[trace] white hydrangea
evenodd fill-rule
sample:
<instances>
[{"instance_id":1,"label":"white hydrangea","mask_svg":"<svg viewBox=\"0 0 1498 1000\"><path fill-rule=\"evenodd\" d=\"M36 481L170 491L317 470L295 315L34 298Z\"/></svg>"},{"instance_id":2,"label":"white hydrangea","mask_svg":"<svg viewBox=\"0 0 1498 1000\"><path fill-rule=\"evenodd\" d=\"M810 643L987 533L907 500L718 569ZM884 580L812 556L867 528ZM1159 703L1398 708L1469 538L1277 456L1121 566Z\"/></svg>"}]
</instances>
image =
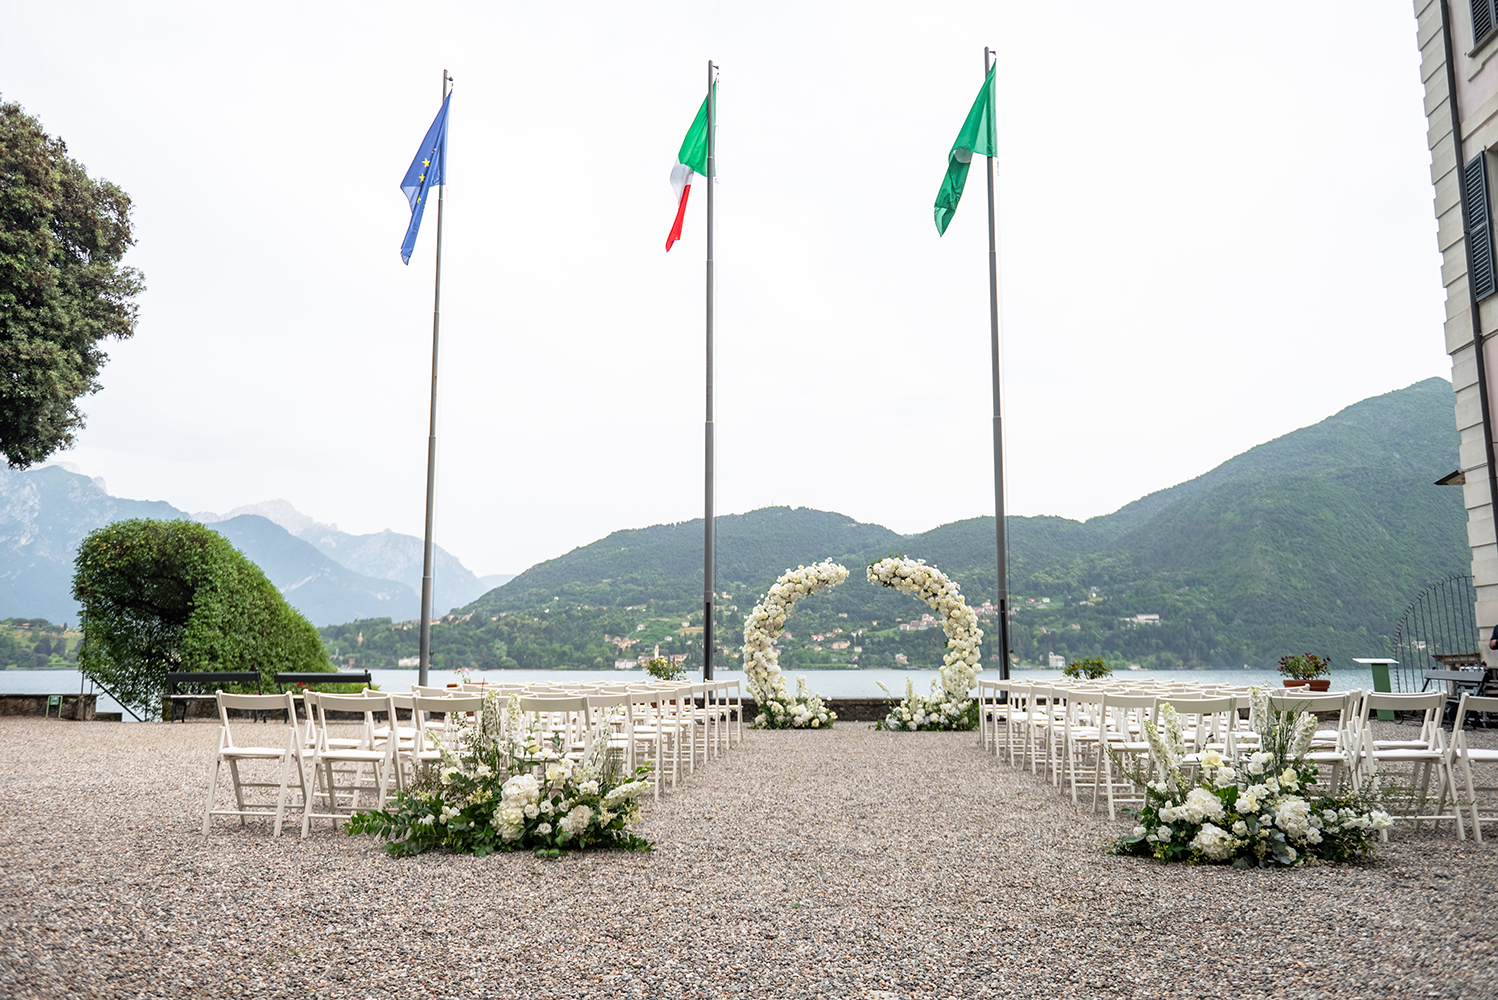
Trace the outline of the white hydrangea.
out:
<instances>
[{"instance_id":1,"label":"white hydrangea","mask_svg":"<svg viewBox=\"0 0 1498 1000\"><path fill-rule=\"evenodd\" d=\"M589 806L580 803L574 807L560 820L558 824L565 833L573 837L581 836L586 830L594 812Z\"/></svg>"},{"instance_id":2,"label":"white hydrangea","mask_svg":"<svg viewBox=\"0 0 1498 1000\"><path fill-rule=\"evenodd\" d=\"M1209 858L1220 861L1232 857L1237 846L1237 842L1234 837L1211 822L1203 824L1190 846Z\"/></svg>"},{"instance_id":3,"label":"white hydrangea","mask_svg":"<svg viewBox=\"0 0 1498 1000\"><path fill-rule=\"evenodd\" d=\"M1205 819L1220 823L1224 818L1224 810L1221 800L1208 789L1197 787L1188 792L1184 808L1187 818L1193 823L1202 823Z\"/></svg>"},{"instance_id":4,"label":"white hydrangea","mask_svg":"<svg viewBox=\"0 0 1498 1000\"><path fill-rule=\"evenodd\" d=\"M1291 839L1304 842L1310 829L1309 821L1310 803L1300 796L1290 795L1281 799L1276 808L1274 822Z\"/></svg>"}]
</instances>

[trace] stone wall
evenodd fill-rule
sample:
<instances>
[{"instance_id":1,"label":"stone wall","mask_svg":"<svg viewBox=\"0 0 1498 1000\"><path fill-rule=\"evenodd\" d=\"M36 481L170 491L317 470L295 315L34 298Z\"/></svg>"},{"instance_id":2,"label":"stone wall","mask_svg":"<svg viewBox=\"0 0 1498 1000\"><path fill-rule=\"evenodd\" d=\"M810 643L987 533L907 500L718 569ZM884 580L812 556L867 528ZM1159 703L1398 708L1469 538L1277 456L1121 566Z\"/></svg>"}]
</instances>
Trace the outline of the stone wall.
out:
<instances>
[{"instance_id":1,"label":"stone wall","mask_svg":"<svg viewBox=\"0 0 1498 1000\"><path fill-rule=\"evenodd\" d=\"M93 721L96 717L96 693L51 695L47 694L0 694L0 716L39 716L48 715L78 721ZM49 698L59 698L59 705L49 705Z\"/></svg>"}]
</instances>

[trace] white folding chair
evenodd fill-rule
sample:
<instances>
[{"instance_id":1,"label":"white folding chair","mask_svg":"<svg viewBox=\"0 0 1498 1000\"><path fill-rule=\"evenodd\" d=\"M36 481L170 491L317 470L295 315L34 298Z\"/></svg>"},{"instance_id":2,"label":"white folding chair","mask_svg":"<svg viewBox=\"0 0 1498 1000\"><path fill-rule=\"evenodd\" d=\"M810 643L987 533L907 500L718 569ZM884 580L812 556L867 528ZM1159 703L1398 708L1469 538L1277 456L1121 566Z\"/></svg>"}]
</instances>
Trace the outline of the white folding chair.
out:
<instances>
[{"instance_id":1,"label":"white folding chair","mask_svg":"<svg viewBox=\"0 0 1498 1000\"><path fill-rule=\"evenodd\" d=\"M629 755L627 759L631 769L647 762L651 767L649 778L654 799L660 798L665 767L666 729L660 723L662 701L657 690L647 687L632 687L627 690L629 719Z\"/></svg>"},{"instance_id":2,"label":"white folding chair","mask_svg":"<svg viewBox=\"0 0 1498 1000\"><path fill-rule=\"evenodd\" d=\"M1079 687L1065 689L1065 715L1061 730L1059 772L1069 789L1073 805L1078 804L1078 789L1092 787L1096 796L1097 762L1094 755L1102 752L1103 738L1102 720L1103 716L1102 705L1104 694L1101 690Z\"/></svg>"},{"instance_id":3,"label":"white folding chair","mask_svg":"<svg viewBox=\"0 0 1498 1000\"><path fill-rule=\"evenodd\" d=\"M1050 685L1035 683L1029 686L1026 710L1023 716L1023 751L1025 763L1035 775L1042 774L1041 765L1044 761L1044 776L1050 777L1052 743L1055 733L1055 695Z\"/></svg>"},{"instance_id":4,"label":"white folding chair","mask_svg":"<svg viewBox=\"0 0 1498 1000\"><path fill-rule=\"evenodd\" d=\"M433 696L415 694L411 696L412 720L415 724L417 734L409 754L415 770L441 759L439 740L452 751L461 750L450 742L456 738L461 729L455 718L467 715L473 719L476 727L484 709L484 697L480 695L450 693L445 695ZM442 720L433 720L432 714L441 714Z\"/></svg>"},{"instance_id":5,"label":"white folding chair","mask_svg":"<svg viewBox=\"0 0 1498 1000\"><path fill-rule=\"evenodd\" d=\"M1028 682L1012 680L992 682L1007 703L1007 709L1001 718L995 718L995 738L994 749L996 757L1019 767L1019 755L1024 744L1026 720L1031 702L1030 695L1031 686ZM1002 736L999 726L1002 721Z\"/></svg>"},{"instance_id":6,"label":"white folding chair","mask_svg":"<svg viewBox=\"0 0 1498 1000\"><path fill-rule=\"evenodd\" d=\"M1094 813L1098 810L1100 790L1104 791L1111 819L1117 819L1117 806L1128 804L1145 804L1144 791L1119 766L1120 773L1115 774L1114 756L1133 759L1147 775L1152 767L1151 750L1144 727L1145 723L1158 725L1158 703L1155 695L1124 693L1105 691L1101 703L1102 720L1100 724L1102 741L1094 776Z\"/></svg>"},{"instance_id":7,"label":"white folding chair","mask_svg":"<svg viewBox=\"0 0 1498 1000\"><path fill-rule=\"evenodd\" d=\"M1447 698L1445 688L1417 694L1366 693L1362 701L1362 744L1354 760L1354 776L1360 786L1374 781L1383 794L1387 811L1396 818L1413 821L1417 827L1426 819L1437 825L1443 819L1454 820L1458 840L1465 840L1464 819L1456 801L1451 755L1446 746L1440 724ZM1370 720L1379 709L1423 713L1421 732L1427 736L1424 746L1408 746L1409 741L1379 741L1373 738ZM1409 764L1411 769L1408 782L1401 787L1382 779L1379 773L1380 765ZM1430 777L1433 770L1438 778L1438 791L1433 801L1429 794ZM1452 801L1451 812L1445 812L1445 799L1450 793ZM1435 802L1434 812L1426 813L1421 810L1431 801ZM1387 840L1387 831L1380 831L1381 839ZM1390 746L1390 742L1405 744Z\"/></svg>"},{"instance_id":8,"label":"white folding chair","mask_svg":"<svg viewBox=\"0 0 1498 1000\"><path fill-rule=\"evenodd\" d=\"M743 706L742 683L738 678L722 680L722 702L726 716L726 721L732 726L725 734L727 748L743 743Z\"/></svg>"},{"instance_id":9,"label":"white folding chair","mask_svg":"<svg viewBox=\"0 0 1498 1000\"><path fill-rule=\"evenodd\" d=\"M1355 753L1355 740L1354 707L1361 699L1361 691L1321 693L1296 693L1293 689L1269 692L1270 710L1283 713L1301 711L1319 715L1337 713L1336 724L1333 729L1318 729L1306 756L1307 760L1317 765L1319 774L1322 767L1330 767L1327 785L1330 794L1335 795L1340 791L1344 768L1350 775Z\"/></svg>"},{"instance_id":10,"label":"white folding chair","mask_svg":"<svg viewBox=\"0 0 1498 1000\"><path fill-rule=\"evenodd\" d=\"M519 710L537 720L539 744L536 760L538 764L550 758L567 758L579 761L587 749L587 739L593 728L588 696L554 696L522 695L518 698Z\"/></svg>"},{"instance_id":11,"label":"white folding chair","mask_svg":"<svg viewBox=\"0 0 1498 1000\"><path fill-rule=\"evenodd\" d=\"M308 835L312 819L326 818L338 823L357 812L361 796L374 796L376 808L383 808L392 788L401 778L395 757L399 740L387 739L376 746L374 714L380 711L387 712L390 719L395 719L395 704L389 696L343 695L320 693L315 698L316 715L315 742L307 762L313 776L304 806L302 836ZM355 747L346 747L329 736L328 712L348 712L362 717L362 730ZM318 812L314 801L321 796L326 810ZM366 771L373 776L365 779Z\"/></svg>"},{"instance_id":12,"label":"white folding chair","mask_svg":"<svg viewBox=\"0 0 1498 1000\"><path fill-rule=\"evenodd\" d=\"M1498 803L1489 800L1486 812L1480 808L1477 792L1493 793L1498 791L1498 784L1474 784L1473 765L1498 765L1498 750L1469 747L1465 727L1469 714L1498 713L1498 697L1480 697L1464 692L1459 703L1453 731L1453 759L1460 769L1467 800L1459 805L1469 808L1475 839L1482 842L1481 823L1498 821Z\"/></svg>"},{"instance_id":13,"label":"white folding chair","mask_svg":"<svg viewBox=\"0 0 1498 1000\"><path fill-rule=\"evenodd\" d=\"M216 695L221 722L217 752L210 769L202 833L209 834L212 816L238 816L242 827L248 816L274 817L273 836L280 836L293 772L296 784L305 801L306 791L302 757L303 751L293 695L289 692L278 695L236 695L218 691ZM235 743L228 713L231 709L239 711L264 712L285 711L287 723L282 746L242 746ZM279 781L250 781L240 771L242 764L252 761L280 762ZM215 807L220 771L227 764L233 790L235 808ZM246 802L245 789L278 789L273 809L268 803Z\"/></svg>"},{"instance_id":14,"label":"white folding chair","mask_svg":"<svg viewBox=\"0 0 1498 1000\"><path fill-rule=\"evenodd\" d=\"M1222 747L1230 759L1236 757L1237 751L1236 733L1230 719L1237 712L1237 698L1232 695L1210 696L1170 694L1158 697L1159 705L1171 704L1175 709L1186 741L1184 764L1198 767L1206 751Z\"/></svg>"}]
</instances>

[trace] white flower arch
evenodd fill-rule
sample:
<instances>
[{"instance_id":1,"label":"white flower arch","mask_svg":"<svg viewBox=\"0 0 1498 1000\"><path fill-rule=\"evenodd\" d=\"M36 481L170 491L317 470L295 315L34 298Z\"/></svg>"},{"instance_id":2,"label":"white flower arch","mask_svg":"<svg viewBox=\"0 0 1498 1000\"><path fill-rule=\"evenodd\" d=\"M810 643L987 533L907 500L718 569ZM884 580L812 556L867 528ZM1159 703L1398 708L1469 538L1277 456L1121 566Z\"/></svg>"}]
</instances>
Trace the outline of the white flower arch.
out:
<instances>
[{"instance_id":1,"label":"white flower arch","mask_svg":"<svg viewBox=\"0 0 1498 1000\"><path fill-rule=\"evenodd\" d=\"M775 641L797 600L842 583L850 574L846 568L828 559L809 567L800 566L783 574L755 607L746 621L742 654L749 690L760 708L754 724L763 728L818 728L831 726L837 715L826 707L820 696L807 690L804 677L797 677L797 694L790 695L779 666Z\"/></svg>"},{"instance_id":2,"label":"white flower arch","mask_svg":"<svg viewBox=\"0 0 1498 1000\"><path fill-rule=\"evenodd\" d=\"M867 573L869 582L901 591L923 600L939 614L947 640L939 691L933 679L931 696L923 698L914 694L912 684L907 680L907 698L886 717L885 726L891 729L946 729L963 727L971 702L969 695L981 670L981 641L984 635L977 623L977 615L966 604L956 583L934 566L902 556L890 556L870 564Z\"/></svg>"}]
</instances>

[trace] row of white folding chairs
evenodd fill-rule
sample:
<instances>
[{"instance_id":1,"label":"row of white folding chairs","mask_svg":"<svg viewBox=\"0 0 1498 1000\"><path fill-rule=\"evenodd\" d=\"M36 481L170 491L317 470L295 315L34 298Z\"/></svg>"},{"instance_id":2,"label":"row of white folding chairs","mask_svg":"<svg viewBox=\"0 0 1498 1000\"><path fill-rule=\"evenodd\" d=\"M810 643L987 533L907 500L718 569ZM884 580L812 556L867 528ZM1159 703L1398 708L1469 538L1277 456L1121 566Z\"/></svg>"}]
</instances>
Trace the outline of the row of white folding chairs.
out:
<instances>
[{"instance_id":1,"label":"row of white folding chairs","mask_svg":"<svg viewBox=\"0 0 1498 1000\"><path fill-rule=\"evenodd\" d=\"M466 689L414 687L410 695L367 690L358 696L305 693L305 729L297 720L296 700L291 696L220 696L221 730L205 807L204 833L214 815L254 815L268 810L246 804L243 792L268 783L244 781L238 765L248 759L281 760L282 772L274 814L276 835L280 832L291 787L301 792L304 834L312 818L343 819L356 810L360 797L379 809L394 790L405 787L411 766L439 757L435 741L448 724L432 717L437 713L477 717L484 709L487 694L518 695L520 710L539 730L538 765L551 753L579 760L593 739L603 735L627 768L649 763L651 785L657 798L667 776L673 789L681 782L683 757L690 773L700 752L703 759L742 739L742 732L731 735L731 722L741 726L742 706L737 680L712 684L658 683L618 686L528 685L521 689L474 685ZM282 710L288 721L288 735L282 747L241 747L234 744L228 718L229 709L260 712ZM228 767L237 808L215 807L215 789L222 768ZM330 732L326 712L352 713L363 721L353 731ZM503 727L507 706L488 701ZM409 713L410 725L400 725L399 710Z\"/></svg>"},{"instance_id":2,"label":"row of white folding chairs","mask_svg":"<svg viewBox=\"0 0 1498 1000\"><path fill-rule=\"evenodd\" d=\"M658 797L667 777L674 789L682 779L682 771L693 774L699 758L704 762L742 741L743 708L740 681L733 679L704 682L631 680L625 683L561 681L547 684L509 685L465 685L465 689L489 691L504 697L515 694L525 697L588 696L600 704L614 699L633 698L627 709L627 719L621 719L618 702L609 706L614 716L615 742L625 748L628 766L650 762L653 793Z\"/></svg>"},{"instance_id":3,"label":"row of white folding chairs","mask_svg":"<svg viewBox=\"0 0 1498 1000\"><path fill-rule=\"evenodd\" d=\"M293 786L300 795L304 837L314 819L344 820L360 808L382 808L392 793L406 787L413 769L441 758L439 741L457 727L448 721L468 716L477 721L486 709L485 695L449 689L419 689L410 695L367 690L359 694L304 693L305 728L300 720L294 695L256 696L218 694L221 722L219 745L211 770L203 820L206 835L213 816L274 816L274 835L280 834ZM560 717L570 717L574 729L568 731L561 752L553 755L538 745L536 767L563 755L577 760L595 734L585 730L599 720L587 698L521 698L521 710L546 719L554 729ZM283 712L288 725L281 747L235 745L228 711ZM249 760L281 762L279 782L249 781L240 773L240 764ZM214 805L220 776L226 767L233 787L234 807ZM246 802L245 790L277 787L276 804ZM331 725L328 713L353 714L354 724ZM408 711L410 726L401 725L399 711ZM488 702L488 710L499 710L503 722L503 708Z\"/></svg>"},{"instance_id":4,"label":"row of white folding chairs","mask_svg":"<svg viewBox=\"0 0 1498 1000\"><path fill-rule=\"evenodd\" d=\"M667 681L593 682L558 682L517 686L468 684L466 690L491 690L503 697L513 693L525 696L614 695L649 694L647 703L637 699L628 710L632 726L638 731L659 736L662 745L656 758L655 779L663 778L669 761L673 788L679 780L683 762L688 774L694 773L697 762L720 756L728 749L742 741L743 710L741 685L737 678L704 682Z\"/></svg>"},{"instance_id":5,"label":"row of white folding chairs","mask_svg":"<svg viewBox=\"0 0 1498 1000\"><path fill-rule=\"evenodd\" d=\"M741 743L743 726L743 699L741 683L737 678L701 682L649 681L631 679L624 682L596 681L589 682L560 680L553 682L512 685L463 684L465 690L495 690L505 695L512 691L541 694L557 691L616 693L632 689L662 690L670 694L678 693L684 685L691 689L687 696L693 710L691 714L704 729L711 728L711 739L703 742L702 749L705 758L710 749L713 756L720 756L730 745Z\"/></svg>"},{"instance_id":6,"label":"row of white folding chairs","mask_svg":"<svg viewBox=\"0 0 1498 1000\"><path fill-rule=\"evenodd\" d=\"M1075 681L1044 682L980 680L978 694L980 713L980 741L1002 758L1027 765L1036 773L1044 765L1048 776L1056 781L1054 752L1059 745L1059 735L1066 722L1069 691L1080 694L1110 692L1116 695L1141 694L1197 699L1230 695L1241 697L1246 707L1248 691L1221 686L1141 684L1137 682ZM1142 738L1142 732L1135 722L1133 735Z\"/></svg>"},{"instance_id":7,"label":"row of white folding chairs","mask_svg":"<svg viewBox=\"0 0 1498 1000\"><path fill-rule=\"evenodd\" d=\"M1160 706L1170 702L1180 717L1187 745L1186 766L1198 765L1204 752L1216 750L1231 758L1259 743L1247 717L1250 699L1246 691L1179 685L1151 690L1129 685L990 681L980 685L980 718L986 730L981 738L1002 758L1050 779L1058 789L1064 785L1076 804L1079 789L1092 789L1095 811L1105 800L1113 818L1119 805L1142 803L1142 789L1124 773L1119 761L1133 759L1137 770L1150 775L1156 767L1143 728L1145 720L1157 725ZM1460 840L1465 826L1457 802L1454 766L1456 747L1447 747L1440 727L1445 693L1395 694L1372 692L1304 693L1289 689L1270 692L1270 708L1279 711L1301 710L1335 718L1331 727L1317 730L1307 759L1316 764L1334 793L1346 781L1359 788L1393 766L1410 765L1408 781L1382 783L1385 793L1400 799L1391 810L1414 822L1453 820ZM1370 722L1381 709L1416 715L1419 734L1409 739L1376 739ZM1438 780L1434 796L1429 788L1433 777Z\"/></svg>"},{"instance_id":8,"label":"row of white folding chairs","mask_svg":"<svg viewBox=\"0 0 1498 1000\"><path fill-rule=\"evenodd\" d=\"M278 695L236 695L217 692L221 725L217 750L211 766L204 812L203 834L208 834L213 816L238 816L242 825L248 816L263 815L274 818L274 835L280 835L293 785L299 794L303 836L307 835L313 818L347 819L364 799L367 807L382 808L392 792L405 784L401 739L396 726L396 704L390 694L375 698L368 694L338 695L307 692L303 696L306 725L299 717L296 696L289 692ZM286 726L280 746L246 746L235 743L229 712L283 713ZM240 765L250 761L280 762L279 782L253 781L241 773ZM353 712L360 721L356 736L330 734L327 712ZM217 802L221 773L227 768L233 793L233 808ZM246 800L246 790L276 787L276 805ZM384 712L389 722L381 739L375 715Z\"/></svg>"}]
</instances>

